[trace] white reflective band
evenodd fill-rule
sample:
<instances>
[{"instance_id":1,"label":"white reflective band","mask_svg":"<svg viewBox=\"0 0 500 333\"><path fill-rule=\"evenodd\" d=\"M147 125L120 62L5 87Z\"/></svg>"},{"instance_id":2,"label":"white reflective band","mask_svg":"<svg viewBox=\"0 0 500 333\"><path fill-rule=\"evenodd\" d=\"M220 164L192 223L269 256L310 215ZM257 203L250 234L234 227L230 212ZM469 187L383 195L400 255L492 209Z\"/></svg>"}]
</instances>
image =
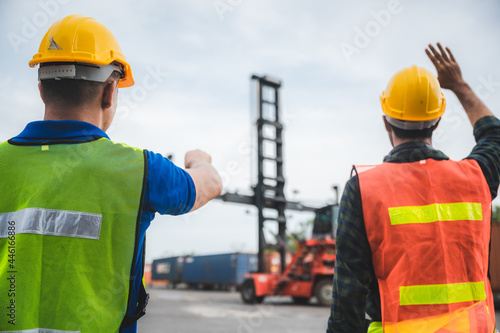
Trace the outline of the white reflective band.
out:
<instances>
[{"instance_id":1,"label":"white reflective band","mask_svg":"<svg viewBox=\"0 0 500 333\"><path fill-rule=\"evenodd\" d=\"M355 168L358 174L359 174L372 169L376 167L378 165L356 165Z\"/></svg>"},{"instance_id":2,"label":"white reflective band","mask_svg":"<svg viewBox=\"0 0 500 333\"><path fill-rule=\"evenodd\" d=\"M14 212L4 213L0 213L0 238L7 238L13 234L27 234L25 233L70 237L92 239L98 240L102 221L102 215L83 212L44 209L40 208L27 208Z\"/></svg>"},{"instance_id":3,"label":"white reflective band","mask_svg":"<svg viewBox=\"0 0 500 333\"><path fill-rule=\"evenodd\" d=\"M8 331L0 331L0 333L80 333L80 331L65 331L50 329L37 328L35 329L26 330Z\"/></svg>"},{"instance_id":4,"label":"white reflective band","mask_svg":"<svg viewBox=\"0 0 500 333\"><path fill-rule=\"evenodd\" d=\"M100 82L105 82L114 71L122 72L121 68L117 65L113 64L103 65L99 65L80 63L66 63L62 64L54 64L56 65L47 64L40 66L38 72L39 76L39 80L56 79L56 80L65 79L76 79Z\"/></svg>"}]
</instances>

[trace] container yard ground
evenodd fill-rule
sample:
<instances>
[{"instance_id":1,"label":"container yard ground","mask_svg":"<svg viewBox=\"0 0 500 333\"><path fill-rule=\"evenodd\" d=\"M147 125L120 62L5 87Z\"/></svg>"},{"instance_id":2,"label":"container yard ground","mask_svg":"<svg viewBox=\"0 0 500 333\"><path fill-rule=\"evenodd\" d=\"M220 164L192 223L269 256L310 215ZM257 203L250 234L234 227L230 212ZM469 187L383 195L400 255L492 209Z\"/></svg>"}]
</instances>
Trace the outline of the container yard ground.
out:
<instances>
[{"instance_id":1,"label":"container yard ground","mask_svg":"<svg viewBox=\"0 0 500 333\"><path fill-rule=\"evenodd\" d=\"M139 333L163 333L167 332L180 333L216 332L221 333L301 333L326 332L326 323L329 313L329 308L317 305L314 300L308 306L292 304L290 297L270 297L265 299L263 304L255 306L242 303L239 292L205 291L178 289L174 290L156 286L148 289L150 297L146 316L139 320Z\"/></svg>"},{"instance_id":2,"label":"container yard ground","mask_svg":"<svg viewBox=\"0 0 500 333\"><path fill-rule=\"evenodd\" d=\"M255 306L243 304L238 292L208 291L203 291L179 289L173 290L158 286L148 288L150 299L146 316L139 321L139 333L202 333L212 332L223 333L310 333L326 331L326 323L329 313L329 308L318 306L313 299L310 305L296 305L292 303L289 297L272 297L266 298L263 304ZM500 324L500 311L496 311L496 322Z\"/></svg>"}]
</instances>

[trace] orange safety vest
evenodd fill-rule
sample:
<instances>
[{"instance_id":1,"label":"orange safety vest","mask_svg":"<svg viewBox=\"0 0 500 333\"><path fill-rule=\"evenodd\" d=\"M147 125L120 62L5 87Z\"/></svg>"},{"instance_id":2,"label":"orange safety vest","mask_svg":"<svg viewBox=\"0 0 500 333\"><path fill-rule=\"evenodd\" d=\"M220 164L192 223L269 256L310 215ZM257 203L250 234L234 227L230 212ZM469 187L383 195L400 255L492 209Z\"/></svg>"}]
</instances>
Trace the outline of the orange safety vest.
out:
<instances>
[{"instance_id":1,"label":"orange safety vest","mask_svg":"<svg viewBox=\"0 0 500 333\"><path fill-rule=\"evenodd\" d=\"M376 166L361 166L357 168L366 232L371 249L374 269L380 292L382 311L382 325L385 333L424 333L429 332L490 333L494 331L495 319L492 292L487 274L490 236L491 200L490 189L476 160L449 161L428 159L410 163L386 163Z\"/></svg>"}]
</instances>

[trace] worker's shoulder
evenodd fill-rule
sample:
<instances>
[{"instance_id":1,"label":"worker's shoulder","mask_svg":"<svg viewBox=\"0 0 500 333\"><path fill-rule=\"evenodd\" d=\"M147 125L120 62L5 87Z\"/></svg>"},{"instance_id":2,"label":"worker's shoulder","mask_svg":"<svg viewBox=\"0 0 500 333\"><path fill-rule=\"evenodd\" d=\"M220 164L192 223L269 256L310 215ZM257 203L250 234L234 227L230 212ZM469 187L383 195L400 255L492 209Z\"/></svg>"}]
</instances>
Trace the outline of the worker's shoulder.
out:
<instances>
[{"instance_id":1,"label":"worker's shoulder","mask_svg":"<svg viewBox=\"0 0 500 333\"><path fill-rule=\"evenodd\" d=\"M100 138L100 139L96 141L104 148L108 149L121 150L125 152L136 153L144 154L146 150L139 148L131 146L127 144L114 141L107 138Z\"/></svg>"},{"instance_id":2,"label":"worker's shoulder","mask_svg":"<svg viewBox=\"0 0 500 333\"><path fill-rule=\"evenodd\" d=\"M89 143L89 145L83 144L80 146L79 144L73 145L71 150L80 156L88 156L90 164L97 163L97 165L102 164L109 164L109 166L130 165L144 165L147 161L147 151L142 149L138 148L122 143L113 141L107 138L102 137Z\"/></svg>"}]
</instances>

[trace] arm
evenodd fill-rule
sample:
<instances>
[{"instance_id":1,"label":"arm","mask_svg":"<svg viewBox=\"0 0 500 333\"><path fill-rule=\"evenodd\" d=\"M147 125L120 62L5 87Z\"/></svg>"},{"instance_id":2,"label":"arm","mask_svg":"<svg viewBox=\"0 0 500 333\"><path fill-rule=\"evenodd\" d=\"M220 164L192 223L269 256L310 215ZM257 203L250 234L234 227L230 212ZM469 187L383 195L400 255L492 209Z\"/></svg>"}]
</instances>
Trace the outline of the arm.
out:
<instances>
[{"instance_id":1,"label":"arm","mask_svg":"<svg viewBox=\"0 0 500 333\"><path fill-rule=\"evenodd\" d=\"M193 150L185 154L185 167L187 172L191 177L194 183L196 191L196 199L193 208L190 210L193 211L201 207L211 200L219 196L222 190L222 181L220 176L216 170L211 164L211 156L200 150Z\"/></svg>"},{"instance_id":2,"label":"arm","mask_svg":"<svg viewBox=\"0 0 500 333\"><path fill-rule=\"evenodd\" d=\"M476 95L462 77L460 68L450 50L446 48L447 54L442 46L438 42L439 53L432 45L428 45L430 50L426 49L427 54L437 70L439 81L442 87L453 91L459 99L465 110L474 129L474 136L476 141L476 145L470 154L466 159L473 159L477 161L482 170L491 192L492 200L497 196L498 187L500 183L500 122Z\"/></svg>"},{"instance_id":3,"label":"arm","mask_svg":"<svg viewBox=\"0 0 500 333\"><path fill-rule=\"evenodd\" d=\"M480 119L486 116L493 116L492 112L487 107L477 96L470 87L464 80L462 76L461 70L452 53L447 46L445 51L444 50L440 43L437 43L438 51L429 43L429 49L424 50L437 70L439 82L442 88L453 91L463 106L472 126Z\"/></svg>"},{"instance_id":4,"label":"arm","mask_svg":"<svg viewBox=\"0 0 500 333\"><path fill-rule=\"evenodd\" d=\"M336 256L331 312L328 323L327 333L349 333L366 332L365 311L375 320L380 321L380 297L376 289L376 280L371 261L372 256L366 233L357 182L357 178L353 177L347 183L341 200L336 239ZM371 296L365 307L367 295Z\"/></svg>"}]
</instances>

